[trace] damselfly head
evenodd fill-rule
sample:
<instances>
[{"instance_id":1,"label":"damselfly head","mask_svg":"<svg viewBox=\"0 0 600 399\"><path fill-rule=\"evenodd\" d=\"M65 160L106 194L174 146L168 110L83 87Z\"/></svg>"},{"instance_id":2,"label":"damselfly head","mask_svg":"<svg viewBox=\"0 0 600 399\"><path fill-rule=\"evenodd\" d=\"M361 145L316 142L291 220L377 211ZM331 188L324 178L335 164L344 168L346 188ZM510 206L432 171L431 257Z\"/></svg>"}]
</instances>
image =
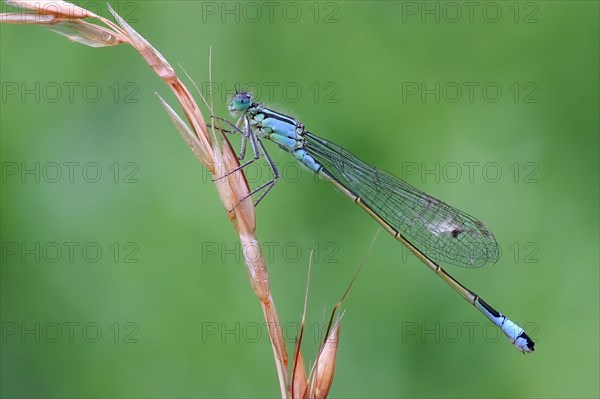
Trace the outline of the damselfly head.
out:
<instances>
[{"instance_id":1,"label":"damselfly head","mask_svg":"<svg viewBox=\"0 0 600 399\"><path fill-rule=\"evenodd\" d=\"M231 99L228 106L228 110L234 115L235 115L241 112L245 112L249 108L253 102L253 98L251 93L243 92L237 92Z\"/></svg>"}]
</instances>

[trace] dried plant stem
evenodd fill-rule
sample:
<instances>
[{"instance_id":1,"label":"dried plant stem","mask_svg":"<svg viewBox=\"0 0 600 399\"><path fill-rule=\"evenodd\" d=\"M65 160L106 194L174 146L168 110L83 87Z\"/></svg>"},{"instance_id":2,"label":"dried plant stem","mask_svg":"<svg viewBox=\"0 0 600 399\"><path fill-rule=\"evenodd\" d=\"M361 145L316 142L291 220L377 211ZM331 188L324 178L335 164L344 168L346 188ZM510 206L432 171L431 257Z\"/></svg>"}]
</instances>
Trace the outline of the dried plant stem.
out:
<instances>
[{"instance_id":1,"label":"dried plant stem","mask_svg":"<svg viewBox=\"0 0 600 399\"><path fill-rule=\"evenodd\" d=\"M215 184L228 216L238 234L243 248L258 248L251 258L245 255L244 260L253 290L260 301L273 349L282 398L287 398L290 391L289 386L288 357L279 318L270 290L268 272L260 244L255 233L255 216L253 203L250 198L239 202L249 194L248 184L241 170L226 177L224 172L239 167L239 162L227 139L221 135L217 136L213 128L210 134L199 107L188 90L178 77L171 66L164 57L130 26L109 6L117 24L73 4L61 1L29 1L13 0L8 2L27 12L1 14L0 22L6 23L42 25L74 41L93 47L111 46L123 43L132 45L154 71L171 88L183 110L188 123L187 125L165 101L161 99L162 104L177 128L196 156L215 177ZM107 27L84 21L90 19L99 21ZM212 114L212 107L208 107Z\"/></svg>"},{"instance_id":2,"label":"dried plant stem","mask_svg":"<svg viewBox=\"0 0 600 399\"><path fill-rule=\"evenodd\" d=\"M274 356L282 398L326 398L333 382L339 338L339 317L334 321L334 315L346 296L346 292L332 313L325 341L319 351L316 361L307 377L304 361L300 348L303 336L307 296L300 335L294 351L293 378L290 379L288 356L279 317L270 289L268 271L260 243L256 236L256 224L254 206L249 196L250 190L243 171L238 169L239 161L228 140L223 134L217 134L212 123L210 132L200 109L191 94L165 58L112 9L108 6L117 23L112 22L85 9L64 1L48 0L27 1L21 0L6 1L19 8L20 12L0 14L0 22L4 23L41 25L74 41L93 47L112 46L125 43L132 45L160 78L171 88L183 110L187 124L160 95L159 100L178 131L196 156L213 175L218 194L239 237L242 248L255 248L250 257L248 251L243 251L246 268L252 288L260 301ZM213 116L212 97L207 101L199 91L202 100ZM209 56L209 81L212 82L211 56ZM89 22L85 19L92 19L105 25ZM228 174L232 169L237 172Z\"/></svg>"}]
</instances>

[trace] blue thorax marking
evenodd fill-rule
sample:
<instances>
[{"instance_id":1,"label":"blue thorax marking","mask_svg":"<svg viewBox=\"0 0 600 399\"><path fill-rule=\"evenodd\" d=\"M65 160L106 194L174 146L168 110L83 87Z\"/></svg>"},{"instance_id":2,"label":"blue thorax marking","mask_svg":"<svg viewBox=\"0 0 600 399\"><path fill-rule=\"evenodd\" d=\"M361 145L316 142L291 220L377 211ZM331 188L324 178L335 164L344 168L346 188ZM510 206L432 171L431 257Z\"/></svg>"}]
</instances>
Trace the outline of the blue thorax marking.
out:
<instances>
[{"instance_id":1,"label":"blue thorax marking","mask_svg":"<svg viewBox=\"0 0 600 399\"><path fill-rule=\"evenodd\" d=\"M303 125L291 117L271 110L263 107L262 104L255 104L248 109L248 113L250 117L250 126L257 135L257 136L266 138L275 143L290 153L297 159L314 172L318 172L322 167L304 148L304 140L303 135L304 129Z\"/></svg>"}]
</instances>

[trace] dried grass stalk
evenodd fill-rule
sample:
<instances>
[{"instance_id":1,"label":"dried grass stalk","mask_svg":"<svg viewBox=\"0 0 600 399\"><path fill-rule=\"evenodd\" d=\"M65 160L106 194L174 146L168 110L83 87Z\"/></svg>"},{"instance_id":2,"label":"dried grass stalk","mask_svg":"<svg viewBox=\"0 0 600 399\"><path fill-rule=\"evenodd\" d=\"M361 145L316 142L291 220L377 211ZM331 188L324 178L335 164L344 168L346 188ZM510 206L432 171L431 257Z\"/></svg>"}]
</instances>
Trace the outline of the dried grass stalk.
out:
<instances>
[{"instance_id":1,"label":"dried grass stalk","mask_svg":"<svg viewBox=\"0 0 600 399\"><path fill-rule=\"evenodd\" d=\"M0 23L41 25L76 42L92 47L106 47L124 43L133 46L153 70L173 91L184 113L187 123L159 95L159 100L179 132L196 156L213 175L218 194L237 233L243 248L257 248L257 253L244 257L246 268L253 290L260 301L274 354L282 398L326 398L334 375L339 331L339 319L335 322L322 347L308 379L300 350L301 336L295 349L293 379L290 379L287 352L279 318L270 290L268 272L260 244L255 233L256 226L254 206L248 195L250 190L242 170L224 177L226 172L240 166L237 157L226 137L216 134L213 127L210 132L196 101L165 58L108 5L110 11L116 20L116 24L85 9L64 1L33 1L11 0L6 2L25 11L0 14ZM203 97L204 102L212 114L212 108ZM94 23L84 20L93 19Z\"/></svg>"}]
</instances>

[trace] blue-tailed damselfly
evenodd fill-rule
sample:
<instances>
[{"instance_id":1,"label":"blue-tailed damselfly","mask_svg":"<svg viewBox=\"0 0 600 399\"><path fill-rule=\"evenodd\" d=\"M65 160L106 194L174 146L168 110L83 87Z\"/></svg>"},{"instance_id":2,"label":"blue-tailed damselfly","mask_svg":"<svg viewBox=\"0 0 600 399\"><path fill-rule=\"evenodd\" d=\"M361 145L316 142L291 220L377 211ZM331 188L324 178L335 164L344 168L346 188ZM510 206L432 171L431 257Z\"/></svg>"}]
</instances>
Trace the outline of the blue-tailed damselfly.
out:
<instances>
[{"instance_id":1,"label":"blue-tailed damselfly","mask_svg":"<svg viewBox=\"0 0 600 399\"><path fill-rule=\"evenodd\" d=\"M309 132L302 123L291 117L270 109L263 104L254 102L251 93L237 91L229 103L229 111L239 119L235 124L225 121L234 128L232 133L239 133L243 137L239 158L244 160L247 141L251 144L254 157L229 174L235 172L260 158L260 152L264 154L273 174L273 178L252 191L249 195L262 191L256 203L260 202L278 180L279 173L260 139L268 139L289 153L315 173L332 184L361 207L441 278L501 329L518 350L524 353L533 352L535 344L522 328L486 303L482 298L464 286L439 266L437 262L445 262L464 267L479 267L489 262L494 264L499 258L498 245L492 232L479 220L415 188L391 174L365 163L346 150Z\"/></svg>"}]
</instances>

